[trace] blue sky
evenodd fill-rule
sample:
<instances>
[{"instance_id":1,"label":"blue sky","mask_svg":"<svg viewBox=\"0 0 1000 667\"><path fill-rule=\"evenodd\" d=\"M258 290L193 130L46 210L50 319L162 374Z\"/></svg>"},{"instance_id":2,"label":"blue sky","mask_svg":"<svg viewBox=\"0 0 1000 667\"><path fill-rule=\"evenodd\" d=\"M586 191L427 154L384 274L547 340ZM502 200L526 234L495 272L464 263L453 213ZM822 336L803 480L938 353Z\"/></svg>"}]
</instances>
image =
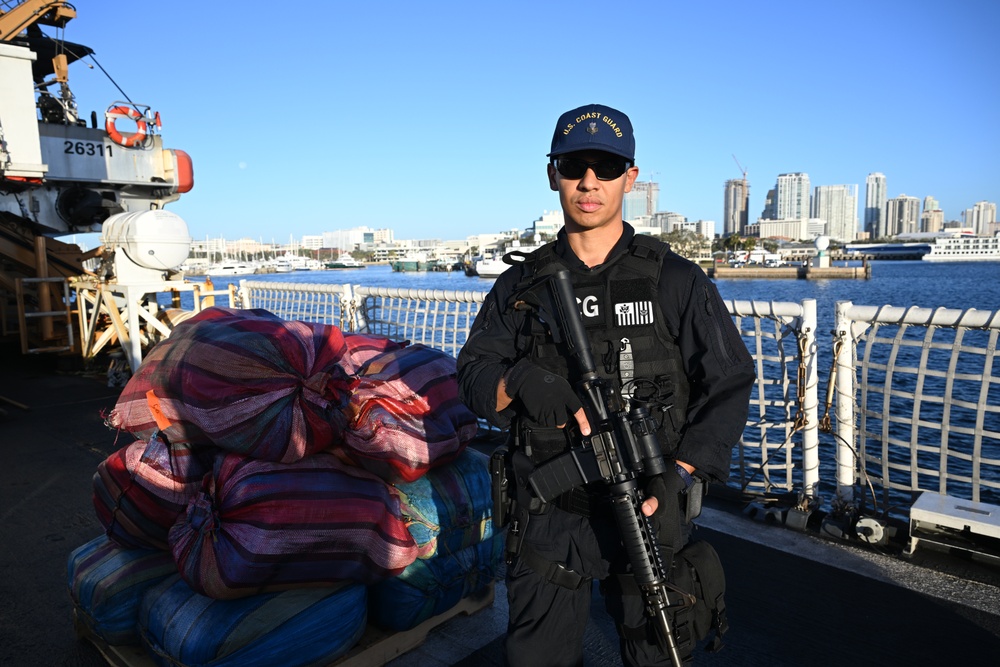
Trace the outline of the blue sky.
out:
<instances>
[{"instance_id":1,"label":"blue sky","mask_svg":"<svg viewBox=\"0 0 1000 667\"><path fill-rule=\"evenodd\" d=\"M814 185L858 184L861 208L869 172L886 173L889 194L938 198L949 221L981 199L1000 203L1000 74L996 45L1000 6L995 0L905 1L872 0L649 2L502 2L349 3L302 0L293 3L173 1L142 8L95 0L75 0L78 16L65 30L65 39L86 44L130 99L161 112L165 145L187 151L194 161L195 188L169 208L186 220L193 236L278 240L363 225L395 228L397 238L456 238L526 226L559 203L545 180L545 157L558 114L581 104L600 102L628 113L635 128L640 179L660 182L660 209L722 223L723 182L741 176L735 158L749 171L752 220L779 173L805 171ZM98 68L72 65L70 82L85 117L123 97Z\"/></svg>"}]
</instances>

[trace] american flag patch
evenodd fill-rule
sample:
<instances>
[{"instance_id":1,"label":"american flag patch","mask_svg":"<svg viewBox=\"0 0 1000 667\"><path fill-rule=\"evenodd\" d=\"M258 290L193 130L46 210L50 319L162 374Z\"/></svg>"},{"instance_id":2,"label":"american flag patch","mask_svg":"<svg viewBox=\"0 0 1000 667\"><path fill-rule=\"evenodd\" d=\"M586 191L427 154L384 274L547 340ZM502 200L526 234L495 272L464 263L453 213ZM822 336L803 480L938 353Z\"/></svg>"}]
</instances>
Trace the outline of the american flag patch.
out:
<instances>
[{"instance_id":1,"label":"american flag patch","mask_svg":"<svg viewBox=\"0 0 1000 667\"><path fill-rule=\"evenodd\" d=\"M651 301L639 301L637 302L616 303L614 306L618 326L625 326L644 325L653 323L653 309Z\"/></svg>"}]
</instances>

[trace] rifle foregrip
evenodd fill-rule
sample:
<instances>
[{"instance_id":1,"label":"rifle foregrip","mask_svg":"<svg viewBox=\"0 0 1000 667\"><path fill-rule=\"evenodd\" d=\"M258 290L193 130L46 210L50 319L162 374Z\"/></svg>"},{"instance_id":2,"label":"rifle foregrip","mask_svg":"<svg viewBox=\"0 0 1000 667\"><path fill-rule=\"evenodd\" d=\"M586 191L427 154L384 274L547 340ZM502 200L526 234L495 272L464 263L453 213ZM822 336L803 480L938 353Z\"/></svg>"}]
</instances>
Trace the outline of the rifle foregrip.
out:
<instances>
[{"instance_id":1,"label":"rifle foregrip","mask_svg":"<svg viewBox=\"0 0 1000 667\"><path fill-rule=\"evenodd\" d=\"M641 501L635 494L623 493L612 498L612 504L624 546L637 583L643 595L647 613L656 627L660 640L660 647L669 657L674 667L682 667L682 661L667 609L668 603L665 586L667 573L650 518L641 513Z\"/></svg>"},{"instance_id":2,"label":"rifle foregrip","mask_svg":"<svg viewBox=\"0 0 1000 667\"><path fill-rule=\"evenodd\" d=\"M652 526L650 518L642 514L636 499L629 495L620 495L611 500L623 544L637 582L640 586L661 583L665 578L665 569Z\"/></svg>"}]
</instances>

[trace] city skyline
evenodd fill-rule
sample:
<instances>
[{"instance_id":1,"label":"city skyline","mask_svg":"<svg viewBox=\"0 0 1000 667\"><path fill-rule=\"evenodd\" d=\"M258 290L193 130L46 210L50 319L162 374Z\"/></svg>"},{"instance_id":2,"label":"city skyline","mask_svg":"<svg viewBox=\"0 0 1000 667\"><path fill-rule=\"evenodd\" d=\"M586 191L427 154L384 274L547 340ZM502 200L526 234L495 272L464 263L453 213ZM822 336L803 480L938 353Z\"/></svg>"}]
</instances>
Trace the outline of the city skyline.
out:
<instances>
[{"instance_id":1,"label":"city skyline","mask_svg":"<svg viewBox=\"0 0 1000 667\"><path fill-rule=\"evenodd\" d=\"M396 7L358 6L333 22L330 5L313 0L297 3L294 16L316 16L319 39L296 38L294 23L275 21L274 13L182 0L158 7L141 32L108 32L120 19L118 8L95 0L81 0L64 37L95 49L95 56L70 66L70 84L85 118L126 97L161 112L164 143L192 155L195 188L168 208L186 220L195 238L211 235L267 237L357 225L396 228L401 235L455 237L471 227L489 232L523 226L559 201L547 184L545 159L557 115L580 104L603 103L628 113L635 128L639 181L659 182L659 208L696 220L725 221L720 184L748 175L750 223L761 211L772 180L782 173L808 173L813 184L861 184L870 172L886 173L890 195L934 196L950 221L980 201L1000 201L1000 136L994 119L1000 96L1000 78L990 40L969 40L982 26L1000 23L1000 4L983 0L959 3L847 0L834 6L779 0L764 7L725 1L706 5L642 2L614 10L571 3L508 2L509 21L498 22L492 7L451 1ZM591 58L552 46L553 33L588 36L611 20L626 41ZM152 39L181 36L181 45L156 67L139 55ZM894 81L923 82L931 97L887 100ZM826 71L845 73L834 87ZM817 33L817 25L837 25L839 29Z\"/></svg>"}]
</instances>

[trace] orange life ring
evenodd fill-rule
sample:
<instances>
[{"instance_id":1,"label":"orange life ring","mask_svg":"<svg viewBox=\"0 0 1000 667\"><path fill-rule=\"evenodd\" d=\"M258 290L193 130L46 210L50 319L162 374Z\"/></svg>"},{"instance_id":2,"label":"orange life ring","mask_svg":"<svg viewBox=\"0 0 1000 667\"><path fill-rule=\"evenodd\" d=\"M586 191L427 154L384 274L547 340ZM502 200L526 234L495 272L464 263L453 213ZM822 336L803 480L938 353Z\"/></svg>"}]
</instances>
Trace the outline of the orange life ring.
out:
<instances>
[{"instance_id":1,"label":"orange life ring","mask_svg":"<svg viewBox=\"0 0 1000 667\"><path fill-rule=\"evenodd\" d=\"M147 124L143 116L139 111L132 107L120 106L116 106L109 109L106 113L106 130L111 140L120 145L126 147L132 147L143 142L147 135ZM136 122L136 132L126 137L118 130L115 125L117 118L125 116Z\"/></svg>"}]
</instances>

